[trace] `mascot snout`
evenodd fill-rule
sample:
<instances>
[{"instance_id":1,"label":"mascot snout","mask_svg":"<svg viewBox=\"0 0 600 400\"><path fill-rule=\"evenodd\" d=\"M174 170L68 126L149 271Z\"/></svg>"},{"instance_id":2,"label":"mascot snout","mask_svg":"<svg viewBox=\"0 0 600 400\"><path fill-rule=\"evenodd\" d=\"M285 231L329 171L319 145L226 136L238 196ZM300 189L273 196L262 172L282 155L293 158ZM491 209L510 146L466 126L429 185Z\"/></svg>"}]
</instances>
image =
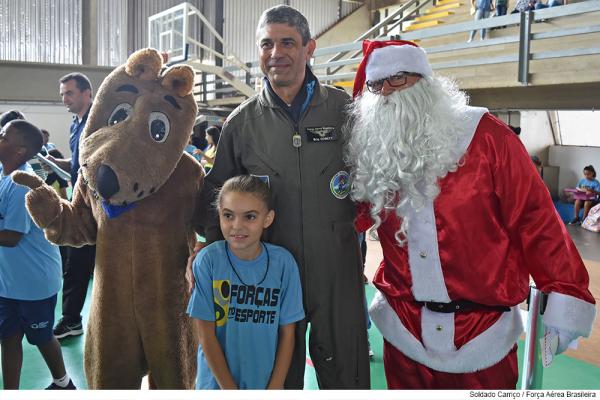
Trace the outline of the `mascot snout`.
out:
<instances>
[{"instance_id":1,"label":"mascot snout","mask_svg":"<svg viewBox=\"0 0 600 400\"><path fill-rule=\"evenodd\" d=\"M96 178L97 189L102 198L106 200L110 199L114 194L118 193L120 189L118 180L117 176L113 170L108 165L101 164L97 171Z\"/></svg>"}]
</instances>

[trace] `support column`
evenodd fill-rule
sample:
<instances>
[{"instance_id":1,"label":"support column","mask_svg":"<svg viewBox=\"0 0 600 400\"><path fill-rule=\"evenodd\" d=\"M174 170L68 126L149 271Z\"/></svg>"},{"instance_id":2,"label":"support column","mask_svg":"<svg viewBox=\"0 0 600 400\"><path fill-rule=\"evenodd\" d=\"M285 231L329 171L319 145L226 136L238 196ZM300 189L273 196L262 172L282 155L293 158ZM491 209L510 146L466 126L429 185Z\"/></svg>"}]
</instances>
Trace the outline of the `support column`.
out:
<instances>
[{"instance_id":1,"label":"support column","mask_svg":"<svg viewBox=\"0 0 600 400\"><path fill-rule=\"evenodd\" d=\"M82 31L82 64L94 66L98 65L98 0L82 0L82 18L81 22L82 26L81 33Z\"/></svg>"}]
</instances>

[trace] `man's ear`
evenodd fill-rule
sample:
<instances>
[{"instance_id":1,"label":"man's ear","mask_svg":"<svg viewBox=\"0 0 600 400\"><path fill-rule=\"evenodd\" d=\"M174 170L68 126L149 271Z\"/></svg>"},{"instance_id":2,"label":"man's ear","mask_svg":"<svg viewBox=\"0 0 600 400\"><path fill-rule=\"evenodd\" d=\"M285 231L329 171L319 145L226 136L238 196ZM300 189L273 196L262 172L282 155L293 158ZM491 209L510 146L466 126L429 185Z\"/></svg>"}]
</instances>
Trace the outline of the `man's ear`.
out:
<instances>
[{"instance_id":1,"label":"man's ear","mask_svg":"<svg viewBox=\"0 0 600 400\"><path fill-rule=\"evenodd\" d=\"M316 42L314 39L310 39L306 46L307 50L307 62L311 59L316 48Z\"/></svg>"},{"instance_id":2,"label":"man's ear","mask_svg":"<svg viewBox=\"0 0 600 400\"><path fill-rule=\"evenodd\" d=\"M275 215L275 211L273 210L269 210L269 211L267 214L265 221L263 225L263 228L266 229L273 223Z\"/></svg>"}]
</instances>

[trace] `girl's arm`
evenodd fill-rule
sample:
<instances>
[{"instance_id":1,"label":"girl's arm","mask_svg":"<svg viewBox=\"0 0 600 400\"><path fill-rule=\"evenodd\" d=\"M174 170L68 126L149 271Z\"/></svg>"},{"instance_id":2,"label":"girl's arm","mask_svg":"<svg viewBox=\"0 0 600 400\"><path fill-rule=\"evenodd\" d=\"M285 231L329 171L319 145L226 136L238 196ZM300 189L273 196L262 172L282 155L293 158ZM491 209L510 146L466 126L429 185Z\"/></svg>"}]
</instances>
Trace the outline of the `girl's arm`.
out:
<instances>
[{"instance_id":1,"label":"girl's arm","mask_svg":"<svg viewBox=\"0 0 600 400\"><path fill-rule=\"evenodd\" d=\"M202 155L202 157L209 163L215 164L214 163L216 156L211 157L206 154L206 152L203 152Z\"/></svg>"},{"instance_id":2,"label":"girl's arm","mask_svg":"<svg viewBox=\"0 0 600 400\"><path fill-rule=\"evenodd\" d=\"M288 372L291 362L295 339L295 323L289 323L291 324L284 325L279 328L279 333L277 349L274 366L267 389L284 389L284 382Z\"/></svg>"},{"instance_id":3,"label":"girl's arm","mask_svg":"<svg viewBox=\"0 0 600 400\"><path fill-rule=\"evenodd\" d=\"M211 371L220 387L222 390L231 389L238 389L237 385L234 380L227 365L226 359L215 334L215 322L193 319L194 323L198 332L199 337L199 341L202 347L203 352Z\"/></svg>"}]
</instances>

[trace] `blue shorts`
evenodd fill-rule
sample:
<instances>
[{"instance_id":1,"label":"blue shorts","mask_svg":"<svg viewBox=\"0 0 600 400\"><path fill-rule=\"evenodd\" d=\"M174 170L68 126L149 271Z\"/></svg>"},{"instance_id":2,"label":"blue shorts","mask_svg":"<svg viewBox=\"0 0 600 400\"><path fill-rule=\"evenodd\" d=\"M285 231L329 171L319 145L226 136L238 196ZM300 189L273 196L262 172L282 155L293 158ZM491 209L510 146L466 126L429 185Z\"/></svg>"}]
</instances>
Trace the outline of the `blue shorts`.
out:
<instances>
[{"instance_id":1,"label":"blue shorts","mask_svg":"<svg viewBox=\"0 0 600 400\"><path fill-rule=\"evenodd\" d=\"M57 299L57 294L46 299L30 301L26 300L17 300L0 297L0 341L15 335L24 333L29 343L33 345L42 345L50 341L53 337L54 316Z\"/></svg>"}]
</instances>

